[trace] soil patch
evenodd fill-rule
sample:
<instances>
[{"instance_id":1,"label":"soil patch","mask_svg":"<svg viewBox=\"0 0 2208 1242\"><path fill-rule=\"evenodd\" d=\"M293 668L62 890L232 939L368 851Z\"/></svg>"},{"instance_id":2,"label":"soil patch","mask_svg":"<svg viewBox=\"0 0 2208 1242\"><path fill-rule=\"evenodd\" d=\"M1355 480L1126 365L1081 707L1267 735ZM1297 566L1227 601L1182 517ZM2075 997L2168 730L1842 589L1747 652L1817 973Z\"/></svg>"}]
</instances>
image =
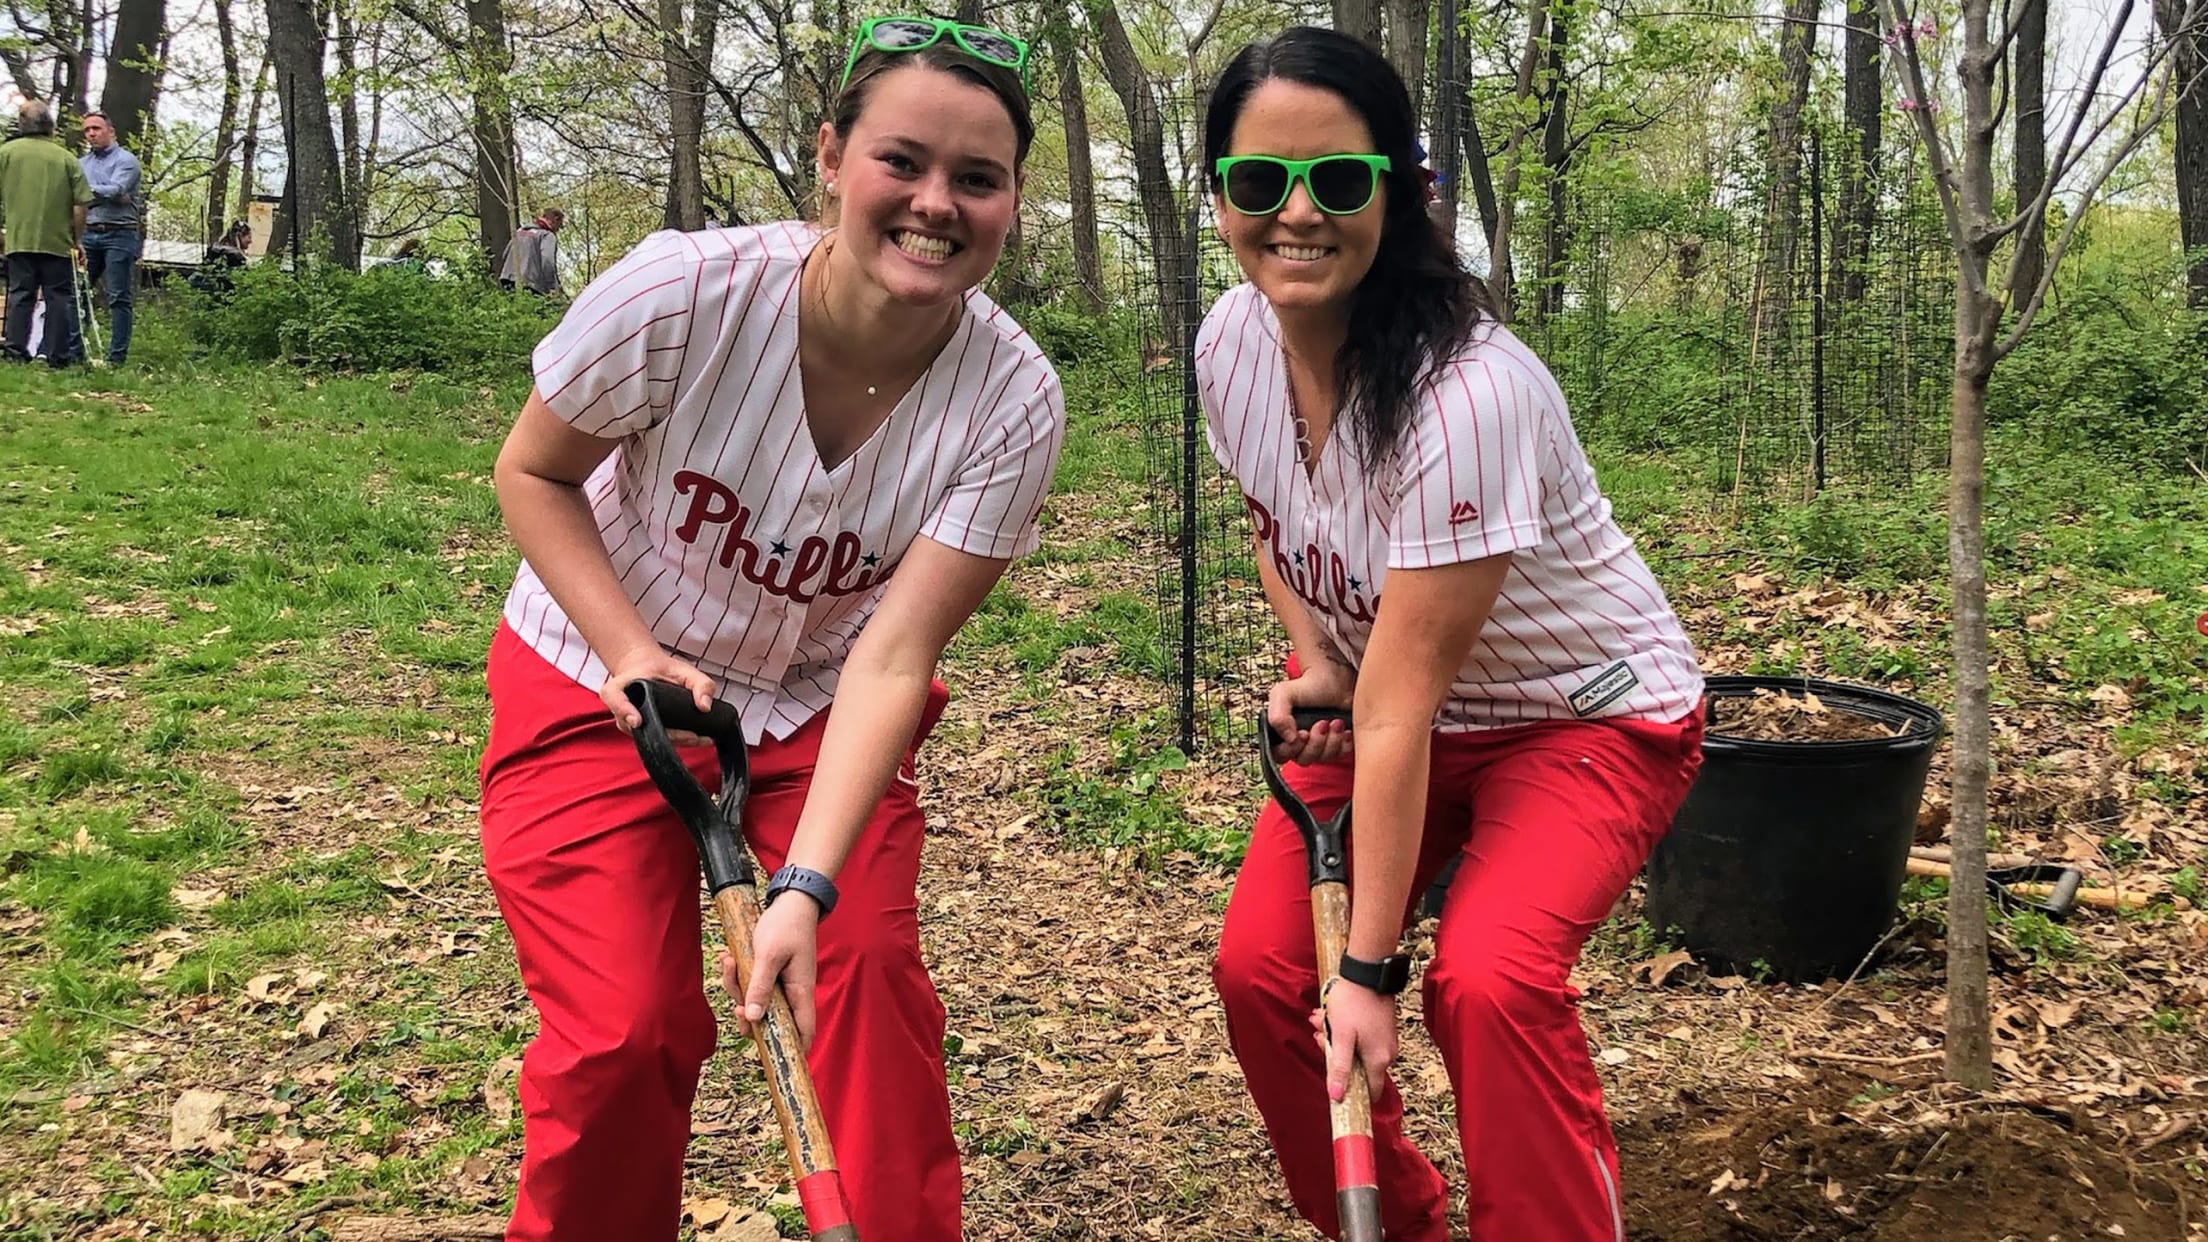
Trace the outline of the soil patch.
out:
<instances>
[{"instance_id":1,"label":"soil patch","mask_svg":"<svg viewBox=\"0 0 2208 1242\"><path fill-rule=\"evenodd\" d=\"M1720 696L1711 700L1709 733L1747 740L1795 742L1875 740L1901 736L1908 726L1892 724L1829 704L1812 692L1782 693L1758 687L1751 696Z\"/></svg>"},{"instance_id":2,"label":"soil patch","mask_svg":"<svg viewBox=\"0 0 2208 1242\"><path fill-rule=\"evenodd\" d=\"M2122 1140L2029 1111L1928 1108L1907 1121L1859 1119L1849 1111L1868 1083L1826 1078L1790 1095L1743 1099L1685 1090L1666 1111L1634 1119L1618 1127L1631 1237L1656 1242L1876 1238L1883 1242L1946 1242L1959 1238L2048 1242L2106 1238L2184 1242L2186 1207L2179 1185L2154 1166L2128 1160Z\"/></svg>"}]
</instances>

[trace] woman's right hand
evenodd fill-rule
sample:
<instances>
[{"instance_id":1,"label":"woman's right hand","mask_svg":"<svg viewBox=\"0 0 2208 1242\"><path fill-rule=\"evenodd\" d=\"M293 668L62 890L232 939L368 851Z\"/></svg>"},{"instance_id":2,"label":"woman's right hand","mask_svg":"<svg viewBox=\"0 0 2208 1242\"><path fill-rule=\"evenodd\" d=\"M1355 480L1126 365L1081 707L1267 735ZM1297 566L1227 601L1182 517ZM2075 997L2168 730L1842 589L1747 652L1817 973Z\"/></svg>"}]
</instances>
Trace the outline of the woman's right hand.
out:
<instances>
[{"instance_id":1,"label":"woman's right hand","mask_svg":"<svg viewBox=\"0 0 2208 1242\"><path fill-rule=\"evenodd\" d=\"M1353 701L1356 681L1355 670L1329 659L1316 660L1297 677L1274 684L1268 696L1267 718L1282 742L1275 748L1275 758L1284 763L1321 764L1341 762L1354 753L1350 723L1338 720L1323 720L1307 731L1298 727L1293 714L1297 708L1326 708L1348 713Z\"/></svg>"},{"instance_id":2,"label":"woman's right hand","mask_svg":"<svg viewBox=\"0 0 2208 1242\"><path fill-rule=\"evenodd\" d=\"M608 661L609 675L600 688L600 695L623 734L629 734L642 723L641 713L626 697L625 687L633 681L657 680L679 685L691 691L695 704L700 712L710 711L715 701L716 688L712 680L691 664L669 654L655 644L638 648L614 661ZM707 740L687 731L669 730L669 738L678 746L707 745Z\"/></svg>"}]
</instances>

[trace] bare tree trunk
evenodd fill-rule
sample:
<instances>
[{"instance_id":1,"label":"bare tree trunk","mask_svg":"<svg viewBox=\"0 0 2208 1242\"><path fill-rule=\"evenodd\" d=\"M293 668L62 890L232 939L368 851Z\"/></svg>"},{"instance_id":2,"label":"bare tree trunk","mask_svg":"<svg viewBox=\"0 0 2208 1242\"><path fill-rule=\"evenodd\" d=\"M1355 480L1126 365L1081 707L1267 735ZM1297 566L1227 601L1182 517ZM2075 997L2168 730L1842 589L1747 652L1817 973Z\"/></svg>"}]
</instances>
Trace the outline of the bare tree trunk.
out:
<instances>
[{"instance_id":1,"label":"bare tree trunk","mask_svg":"<svg viewBox=\"0 0 2208 1242\"><path fill-rule=\"evenodd\" d=\"M1567 50L1570 35L1566 5L1551 10L1548 49L1547 95L1543 105L1543 161L1547 184L1547 203L1542 260L1537 279L1535 317L1542 320L1561 312L1564 302L1564 279L1569 247L1567 166L1569 157Z\"/></svg>"},{"instance_id":2,"label":"bare tree trunk","mask_svg":"<svg viewBox=\"0 0 2208 1242\"><path fill-rule=\"evenodd\" d=\"M507 83L514 64L501 0L466 0L469 29L469 68L473 109L472 121L479 241L488 260L494 264L519 224L520 210L512 102Z\"/></svg>"},{"instance_id":3,"label":"bare tree trunk","mask_svg":"<svg viewBox=\"0 0 2208 1242\"><path fill-rule=\"evenodd\" d=\"M1383 48L1381 0L1332 0L1333 25L1336 30L1364 41L1377 51Z\"/></svg>"},{"instance_id":4,"label":"bare tree trunk","mask_svg":"<svg viewBox=\"0 0 2208 1242\"><path fill-rule=\"evenodd\" d=\"M1819 0L1786 0L1779 42L1783 94L1773 107L1769 128L1767 227L1758 267L1757 338L1768 345L1778 341L1785 328L1793 292L1792 283L1801 219L1802 114L1807 102Z\"/></svg>"},{"instance_id":5,"label":"bare tree trunk","mask_svg":"<svg viewBox=\"0 0 2208 1242\"><path fill-rule=\"evenodd\" d=\"M706 87L719 20L719 0L695 0L690 31L685 34L681 0L659 0L664 65L667 85L671 159L663 226L692 232L705 227L701 148Z\"/></svg>"},{"instance_id":6,"label":"bare tree trunk","mask_svg":"<svg viewBox=\"0 0 2208 1242\"><path fill-rule=\"evenodd\" d=\"M1856 141L1852 156L1845 161L1841 199L1840 225L1834 232L1833 288L1841 301L1860 302L1866 291L1876 207L1875 186L1880 163L1882 115L1886 103L1881 86L1879 68L1880 44L1879 23L1874 0L1850 0L1844 58L1844 117Z\"/></svg>"},{"instance_id":7,"label":"bare tree trunk","mask_svg":"<svg viewBox=\"0 0 2208 1242\"><path fill-rule=\"evenodd\" d=\"M984 19L982 3L978 0L959 0L955 12L955 20L969 24L982 24Z\"/></svg>"},{"instance_id":8,"label":"bare tree trunk","mask_svg":"<svg viewBox=\"0 0 2208 1242\"><path fill-rule=\"evenodd\" d=\"M1409 93L1413 116L1422 115L1430 7L1429 0L1386 0L1387 27L1385 56L1403 79Z\"/></svg>"},{"instance_id":9,"label":"bare tree trunk","mask_svg":"<svg viewBox=\"0 0 2208 1242\"><path fill-rule=\"evenodd\" d=\"M215 0L214 6L222 61L223 91L215 138L215 159L211 168L205 216L205 240L210 243L219 238L226 228L224 213L228 200L231 173L235 160L238 115L242 86L231 0Z\"/></svg>"},{"instance_id":10,"label":"bare tree trunk","mask_svg":"<svg viewBox=\"0 0 2208 1242\"><path fill-rule=\"evenodd\" d=\"M141 149L154 96L161 87L161 25L166 18L162 0L120 0L115 9L115 42L108 44L108 83L98 102L115 128L115 141L132 151Z\"/></svg>"},{"instance_id":11,"label":"bare tree trunk","mask_svg":"<svg viewBox=\"0 0 2208 1242\"><path fill-rule=\"evenodd\" d=\"M1499 236L1500 216L1497 195L1490 162L1476 115L1471 108L1467 97L1462 115L1461 139L1465 173L1473 191L1475 204L1481 221L1482 235L1487 239L1491 255L1499 253L1495 244Z\"/></svg>"},{"instance_id":12,"label":"bare tree trunk","mask_svg":"<svg viewBox=\"0 0 2208 1242\"><path fill-rule=\"evenodd\" d=\"M2014 82L2014 188L2018 211L2038 197L2046 179L2045 74L2049 0L2016 0L2013 16L2015 25ZM2045 214L2036 211L2017 234L2019 284L2027 288L2036 287L2045 268Z\"/></svg>"},{"instance_id":13,"label":"bare tree trunk","mask_svg":"<svg viewBox=\"0 0 2208 1242\"><path fill-rule=\"evenodd\" d=\"M1090 136L1079 54L1069 18L1063 16L1052 25L1059 73L1059 95L1066 146L1069 196L1071 203L1073 250L1081 303L1091 314L1102 311L1104 304Z\"/></svg>"},{"instance_id":14,"label":"bare tree trunk","mask_svg":"<svg viewBox=\"0 0 2208 1242\"><path fill-rule=\"evenodd\" d=\"M1494 195L1494 222L1489 231L1491 264L1486 280L1491 302L1498 316L1507 323L1516 317L1516 288L1510 252L1517 211L1522 165L1521 150L1531 128L1517 118L1526 115L1539 89L1537 69L1545 57L1548 27L1548 0L1527 0L1527 35L1518 66L1514 90L1514 116L1501 155L1504 173ZM1468 144L1468 157L1479 144Z\"/></svg>"},{"instance_id":15,"label":"bare tree trunk","mask_svg":"<svg viewBox=\"0 0 2208 1242\"><path fill-rule=\"evenodd\" d=\"M247 219L256 190L256 171L262 108L273 64L266 50L257 72L240 143L238 164L239 172L239 187L234 219Z\"/></svg>"},{"instance_id":16,"label":"bare tree trunk","mask_svg":"<svg viewBox=\"0 0 2208 1242\"><path fill-rule=\"evenodd\" d=\"M348 210L356 225L356 240L351 267L359 264L359 233L365 230L367 222L366 203L363 188L365 157L359 107L361 81L357 61L358 34L352 10L352 0L336 0L330 5L334 12L338 69L338 90L343 178L342 185Z\"/></svg>"},{"instance_id":17,"label":"bare tree trunk","mask_svg":"<svg viewBox=\"0 0 2208 1242\"><path fill-rule=\"evenodd\" d=\"M1435 70L1429 131L1433 136L1433 156L1439 190L1433 216L1445 235L1454 241L1460 188L1458 184L1464 164L1462 152L1467 126L1468 100L1462 79L1461 25L1456 0L1440 0Z\"/></svg>"},{"instance_id":18,"label":"bare tree trunk","mask_svg":"<svg viewBox=\"0 0 2208 1242\"><path fill-rule=\"evenodd\" d=\"M303 254L310 243L322 257L349 268L358 266L358 230L346 198L339 153L329 111L327 85L322 68L324 49L321 27L308 0L267 0L270 56L277 65L276 92L286 130L289 162L287 227L293 251Z\"/></svg>"},{"instance_id":19,"label":"bare tree trunk","mask_svg":"<svg viewBox=\"0 0 2208 1242\"><path fill-rule=\"evenodd\" d=\"M1162 325L1169 349L1178 352L1186 338L1187 316L1194 308L1182 305L1181 278L1186 259L1179 205L1164 156L1164 127L1158 103L1112 0L1088 0L1087 14L1099 41L1099 50L1108 80L1127 114L1138 196L1148 234Z\"/></svg>"},{"instance_id":20,"label":"bare tree trunk","mask_svg":"<svg viewBox=\"0 0 2208 1242\"><path fill-rule=\"evenodd\" d=\"M2197 310L2208 310L2208 33L2197 14L2189 24L2184 20L2185 0L2155 0L2156 17L2165 36L2177 42L2173 55L2174 88L2181 93L2175 111L2175 174L2181 237L2187 260L2188 305Z\"/></svg>"}]
</instances>

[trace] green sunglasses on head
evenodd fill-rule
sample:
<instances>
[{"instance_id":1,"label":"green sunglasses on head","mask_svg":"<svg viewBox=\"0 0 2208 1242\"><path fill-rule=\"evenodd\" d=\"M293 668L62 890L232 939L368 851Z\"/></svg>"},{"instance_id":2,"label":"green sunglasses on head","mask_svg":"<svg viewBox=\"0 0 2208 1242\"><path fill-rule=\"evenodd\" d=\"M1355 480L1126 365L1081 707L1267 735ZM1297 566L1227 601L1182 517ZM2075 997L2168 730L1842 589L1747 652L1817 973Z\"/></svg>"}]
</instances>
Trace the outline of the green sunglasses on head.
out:
<instances>
[{"instance_id":1,"label":"green sunglasses on head","mask_svg":"<svg viewBox=\"0 0 2208 1242\"><path fill-rule=\"evenodd\" d=\"M1380 175L1391 170L1392 162L1389 156L1374 154L1333 154L1305 160L1291 160L1269 155L1222 156L1215 165L1227 204L1240 214L1255 216L1275 214L1285 206L1296 182L1301 180L1313 204L1322 212L1334 215L1354 215L1364 210L1375 199Z\"/></svg>"},{"instance_id":2,"label":"green sunglasses on head","mask_svg":"<svg viewBox=\"0 0 2208 1242\"><path fill-rule=\"evenodd\" d=\"M891 54L918 51L939 42L947 33L963 51L982 61L1019 71L1023 89L1029 88L1029 44L995 29L925 16L906 15L867 19L859 28L846 63L839 92L848 85L855 63L867 48Z\"/></svg>"}]
</instances>

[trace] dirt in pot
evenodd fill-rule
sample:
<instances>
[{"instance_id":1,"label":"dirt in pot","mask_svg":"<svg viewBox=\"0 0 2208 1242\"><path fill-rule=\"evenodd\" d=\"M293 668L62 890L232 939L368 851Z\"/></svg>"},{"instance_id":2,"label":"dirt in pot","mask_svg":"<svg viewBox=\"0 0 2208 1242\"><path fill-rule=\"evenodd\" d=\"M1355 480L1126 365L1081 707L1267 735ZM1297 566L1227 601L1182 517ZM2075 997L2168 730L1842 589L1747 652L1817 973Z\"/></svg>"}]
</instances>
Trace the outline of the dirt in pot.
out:
<instances>
[{"instance_id":1,"label":"dirt in pot","mask_svg":"<svg viewBox=\"0 0 2208 1242\"><path fill-rule=\"evenodd\" d=\"M1782 693L1758 687L1751 696L1724 696L1711 699L1709 733L1747 740L1815 742L1873 740L1902 736L1907 727L1902 723L1893 724L1830 704L1812 692Z\"/></svg>"}]
</instances>

